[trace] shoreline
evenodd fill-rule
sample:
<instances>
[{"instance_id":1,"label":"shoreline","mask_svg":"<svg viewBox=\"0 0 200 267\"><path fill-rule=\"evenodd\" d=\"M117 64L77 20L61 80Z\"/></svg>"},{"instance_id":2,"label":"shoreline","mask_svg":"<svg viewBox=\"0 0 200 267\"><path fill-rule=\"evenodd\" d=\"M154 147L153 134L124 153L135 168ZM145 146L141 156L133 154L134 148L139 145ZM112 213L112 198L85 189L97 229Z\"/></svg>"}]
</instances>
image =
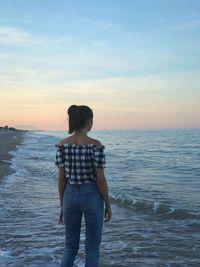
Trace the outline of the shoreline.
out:
<instances>
[{"instance_id":1,"label":"shoreline","mask_svg":"<svg viewBox=\"0 0 200 267\"><path fill-rule=\"evenodd\" d=\"M16 146L22 143L24 139L24 134L28 131L20 130L16 130L18 131L3 133L2 135L0 132L0 183L4 177L13 173L13 170L11 168L11 160L13 156L8 152L18 149L17 148Z\"/></svg>"}]
</instances>

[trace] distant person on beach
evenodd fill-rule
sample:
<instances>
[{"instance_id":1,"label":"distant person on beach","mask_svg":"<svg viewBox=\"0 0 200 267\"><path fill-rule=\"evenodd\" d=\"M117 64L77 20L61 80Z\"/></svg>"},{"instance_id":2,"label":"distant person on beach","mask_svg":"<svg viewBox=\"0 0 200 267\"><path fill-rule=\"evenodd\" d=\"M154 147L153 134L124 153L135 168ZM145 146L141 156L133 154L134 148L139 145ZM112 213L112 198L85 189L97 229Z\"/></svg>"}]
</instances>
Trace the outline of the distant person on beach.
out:
<instances>
[{"instance_id":1,"label":"distant person on beach","mask_svg":"<svg viewBox=\"0 0 200 267\"><path fill-rule=\"evenodd\" d=\"M112 214L108 191L108 188L104 172L105 164L105 158L104 147L100 141L93 139L88 136L88 132L92 129L93 121L93 111L87 106L83 105L79 106L73 105L68 108L69 124L69 128L68 132L70 135L64 139L57 145L56 158L55 164L59 167L58 182L58 187L61 211L60 209L59 223L65 225L65 246L63 256L61 263L61 267L72 267L79 248L80 235L82 216L84 216L86 229L85 251L86 255L85 262L85 267L99 267L99 248L101 240L103 221L108 222L111 218Z\"/></svg>"}]
</instances>

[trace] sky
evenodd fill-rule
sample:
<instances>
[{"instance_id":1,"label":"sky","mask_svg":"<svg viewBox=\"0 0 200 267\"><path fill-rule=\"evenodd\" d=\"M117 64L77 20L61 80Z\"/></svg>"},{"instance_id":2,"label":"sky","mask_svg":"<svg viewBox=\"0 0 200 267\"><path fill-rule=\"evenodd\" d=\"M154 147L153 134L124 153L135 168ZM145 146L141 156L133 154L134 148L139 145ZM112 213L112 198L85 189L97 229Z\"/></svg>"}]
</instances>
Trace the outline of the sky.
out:
<instances>
[{"instance_id":1,"label":"sky","mask_svg":"<svg viewBox=\"0 0 200 267\"><path fill-rule=\"evenodd\" d=\"M0 126L6 125L28 129L63 130L68 128L67 113L68 107L73 104L90 106L94 113L94 129L150 129L173 128L200 128L200 0L194 0L122 0L103 0L99 1L89 0L7 0L1 1L0 16Z\"/></svg>"}]
</instances>

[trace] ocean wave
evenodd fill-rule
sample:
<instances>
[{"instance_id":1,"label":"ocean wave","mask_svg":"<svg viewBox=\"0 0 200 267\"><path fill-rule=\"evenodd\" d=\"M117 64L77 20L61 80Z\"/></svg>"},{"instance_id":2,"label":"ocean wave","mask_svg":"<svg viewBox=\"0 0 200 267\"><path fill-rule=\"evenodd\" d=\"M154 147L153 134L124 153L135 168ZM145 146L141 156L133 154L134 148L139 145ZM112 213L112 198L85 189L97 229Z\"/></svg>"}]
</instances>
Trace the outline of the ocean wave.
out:
<instances>
[{"instance_id":1,"label":"ocean wave","mask_svg":"<svg viewBox=\"0 0 200 267\"><path fill-rule=\"evenodd\" d=\"M0 249L0 262L1 264L4 263L4 260L9 259L15 259L19 257L16 256L11 255L13 254L13 251L12 250Z\"/></svg>"},{"instance_id":2,"label":"ocean wave","mask_svg":"<svg viewBox=\"0 0 200 267\"><path fill-rule=\"evenodd\" d=\"M120 206L127 208L129 208L146 213L152 213L160 216L164 219L171 219L180 220L193 219L200 220L200 214L196 214L184 209L178 208L173 208L168 205L162 203L158 203L150 200L144 199L138 199L124 198L120 196L111 196L111 202Z\"/></svg>"}]
</instances>

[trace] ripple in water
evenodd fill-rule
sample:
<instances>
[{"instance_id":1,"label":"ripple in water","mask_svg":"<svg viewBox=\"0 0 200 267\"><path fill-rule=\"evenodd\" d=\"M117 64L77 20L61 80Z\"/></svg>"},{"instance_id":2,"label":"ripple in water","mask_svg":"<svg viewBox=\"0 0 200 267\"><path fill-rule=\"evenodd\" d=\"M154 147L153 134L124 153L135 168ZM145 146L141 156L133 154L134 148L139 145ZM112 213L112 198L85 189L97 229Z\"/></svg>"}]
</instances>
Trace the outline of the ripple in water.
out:
<instances>
[{"instance_id":1,"label":"ripple in water","mask_svg":"<svg viewBox=\"0 0 200 267\"><path fill-rule=\"evenodd\" d=\"M190 133L190 139L186 138L188 132L163 131L104 131L94 133L94 137L101 139L106 146L107 158L107 167L106 172L112 197L113 213L113 218L110 223L104 225L104 231L102 240L100 266L104 267L111 266L120 267L181 266L200 266L199 225L199 206L197 190L199 183L196 175L198 171L196 146L198 141L196 132ZM55 155L54 145L65 133L28 133L25 142L14 153L12 165L15 172L2 181L0 191L1 195L0 202L1 207L0 214L1 241L0 260L0 266L7 266L54 267L59 266L64 246L64 227L58 224L59 202L57 188L56 169L54 165ZM83 266L84 252L84 233L85 229L83 221L79 255L76 262L76 266ZM187 150L190 152L191 162L185 157ZM190 168L190 179L186 176ZM172 173L170 168L179 170ZM128 141L124 144L124 134ZM125 161L128 153L129 160ZM181 156L179 151L184 151Z\"/></svg>"}]
</instances>

